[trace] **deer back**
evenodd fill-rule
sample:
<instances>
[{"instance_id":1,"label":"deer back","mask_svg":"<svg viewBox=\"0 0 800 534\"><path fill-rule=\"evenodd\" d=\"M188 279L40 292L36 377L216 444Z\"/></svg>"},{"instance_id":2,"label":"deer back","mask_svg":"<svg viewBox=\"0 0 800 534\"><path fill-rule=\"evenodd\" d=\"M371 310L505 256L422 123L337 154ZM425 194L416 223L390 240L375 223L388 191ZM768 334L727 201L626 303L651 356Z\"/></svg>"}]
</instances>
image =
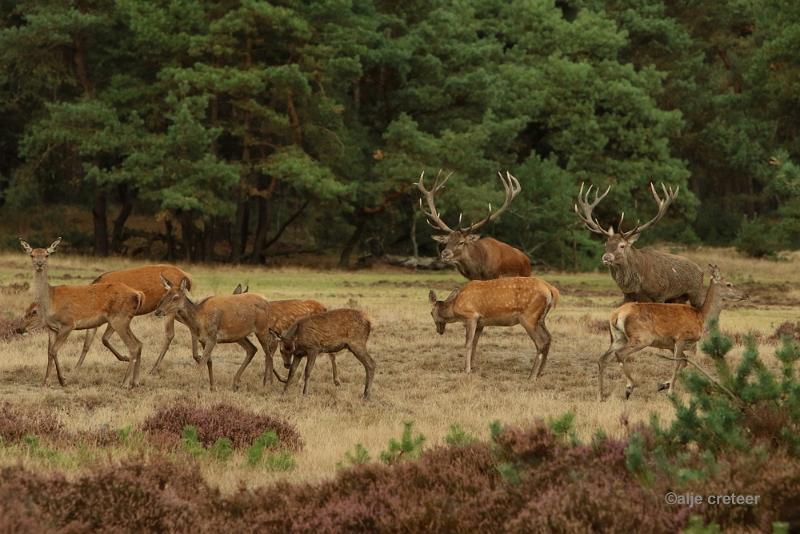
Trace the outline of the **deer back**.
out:
<instances>
[{"instance_id":1,"label":"deer back","mask_svg":"<svg viewBox=\"0 0 800 534\"><path fill-rule=\"evenodd\" d=\"M290 300L271 301L271 325L269 327L279 332L285 332L298 320L307 316L326 311L325 306L314 300L303 300L294 299Z\"/></svg>"},{"instance_id":2,"label":"deer back","mask_svg":"<svg viewBox=\"0 0 800 534\"><path fill-rule=\"evenodd\" d=\"M657 302L663 302L686 295L696 295L698 299L703 293L703 272L697 264L686 258L652 249L630 250L630 258L628 263L612 271L613 276L625 294L629 293L638 295L637 300Z\"/></svg>"},{"instance_id":3,"label":"deer back","mask_svg":"<svg viewBox=\"0 0 800 534\"><path fill-rule=\"evenodd\" d=\"M704 325L702 315L700 311L687 304L628 302L613 311L610 320L612 327L624 332L629 339L640 339L650 337L663 340L683 339L689 341L697 341L702 337Z\"/></svg>"},{"instance_id":4,"label":"deer back","mask_svg":"<svg viewBox=\"0 0 800 534\"><path fill-rule=\"evenodd\" d=\"M488 280L502 277L531 276L531 266L529 258L519 249L490 237L485 237L466 245L464 254L458 266L461 274L472 280Z\"/></svg>"},{"instance_id":5,"label":"deer back","mask_svg":"<svg viewBox=\"0 0 800 534\"><path fill-rule=\"evenodd\" d=\"M110 283L116 282L125 284L132 288L144 292L145 299L139 313L141 315L153 312L158 305L166 290L160 278L162 275L175 285L179 285L182 279L187 279L187 289L192 290L192 278L188 273L174 266L166 264L159 264L108 272L100 275L93 283L105 282Z\"/></svg>"},{"instance_id":6,"label":"deer back","mask_svg":"<svg viewBox=\"0 0 800 534\"><path fill-rule=\"evenodd\" d=\"M270 317L270 303L262 297L253 293L244 293L246 294L212 296L198 303L196 315L199 323L205 328L213 326L219 330L219 339L239 339L253 332L268 332Z\"/></svg>"},{"instance_id":7,"label":"deer back","mask_svg":"<svg viewBox=\"0 0 800 534\"><path fill-rule=\"evenodd\" d=\"M293 340L298 350L305 350L312 349L322 351L333 351L341 349L347 344L353 342L366 342L372 327L370 319L361 310L349 309L336 309L330 311L314 314L299 320L290 328L285 337Z\"/></svg>"},{"instance_id":8,"label":"deer back","mask_svg":"<svg viewBox=\"0 0 800 534\"><path fill-rule=\"evenodd\" d=\"M61 285L51 287L51 315L56 316L59 321L70 321L81 322L100 317L107 318L126 315L132 316L137 314L141 308L145 297L143 292L131 288L124 284L114 283L99 283L87 285Z\"/></svg>"},{"instance_id":9,"label":"deer back","mask_svg":"<svg viewBox=\"0 0 800 534\"><path fill-rule=\"evenodd\" d=\"M535 277L510 277L482 281L476 280L469 282L463 286L453 301L453 314L458 317L467 317L477 315L488 317L519 313L535 309L542 309L547 306L551 306L558 300L558 291L549 284Z\"/></svg>"}]
</instances>

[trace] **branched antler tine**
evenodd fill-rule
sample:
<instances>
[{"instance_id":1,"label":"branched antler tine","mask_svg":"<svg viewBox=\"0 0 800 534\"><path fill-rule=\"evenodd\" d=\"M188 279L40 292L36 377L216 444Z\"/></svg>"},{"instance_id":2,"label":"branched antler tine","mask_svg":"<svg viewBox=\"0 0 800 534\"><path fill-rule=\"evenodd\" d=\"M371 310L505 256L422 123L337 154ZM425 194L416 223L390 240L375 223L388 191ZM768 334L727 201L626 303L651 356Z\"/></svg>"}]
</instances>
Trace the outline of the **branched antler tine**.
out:
<instances>
[{"instance_id":1,"label":"branched antler tine","mask_svg":"<svg viewBox=\"0 0 800 534\"><path fill-rule=\"evenodd\" d=\"M649 221L642 225L638 223L630 230L622 234L626 238L632 235L640 233L653 224L659 221L666 213L671 203L673 202L677 195L677 188L674 192L670 186L669 190L663 183L660 184L664 195L663 199L659 196L653 182L650 183L650 188L658 208L656 215Z\"/></svg>"},{"instance_id":2,"label":"branched antler tine","mask_svg":"<svg viewBox=\"0 0 800 534\"><path fill-rule=\"evenodd\" d=\"M434 198L435 193L442 188L444 184L452 173L446 177L443 181L439 182L438 177L442 173L441 169L433 187L429 190L424 187L424 170L421 174L417 186L423 196L419 201L421 210L426 216L428 222L432 227L445 232L452 233L452 229L443 222L435 205ZM423 205L423 197L428 206L427 212Z\"/></svg>"},{"instance_id":3,"label":"branched antler tine","mask_svg":"<svg viewBox=\"0 0 800 534\"><path fill-rule=\"evenodd\" d=\"M488 222L494 220L500 216L509 206L514 197L521 191L521 187L516 179L507 170L505 178L501 172L497 173L505 192L505 198L503 203L497 211L491 212L483 219L470 225L466 228L462 228L462 231L471 232L478 229Z\"/></svg>"},{"instance_id":4,"label":"branched antler tine","mask_svg":"<svg viewBox=\"0 0 800 534\"><path fill-rule=\"evenodd\" d=\"M593 202L589 202L589 197L594 186L590 184L585 193L583 191L584 185L582 182L577 202L574 206L575 211L586 227L591 231L602 235L611 236L611 230L603 229L597 220L593 217L593 209L603 200L610 190L610 185L603 194L599 194L599 190L595 189L595 197Z\"/></svg>"}]
</instances>

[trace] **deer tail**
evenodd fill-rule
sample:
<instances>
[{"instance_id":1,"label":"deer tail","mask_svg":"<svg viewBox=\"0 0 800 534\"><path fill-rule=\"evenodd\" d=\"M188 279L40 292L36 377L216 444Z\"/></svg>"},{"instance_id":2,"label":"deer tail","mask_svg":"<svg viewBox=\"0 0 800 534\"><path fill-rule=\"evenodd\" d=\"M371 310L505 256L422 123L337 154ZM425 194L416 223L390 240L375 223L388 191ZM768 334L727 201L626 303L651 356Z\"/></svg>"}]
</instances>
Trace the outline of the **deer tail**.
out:
<instances>
[{"instance_id":1,"label":"deer tail","mask_svg":"<svg viewBox=\"0 0 800 534\"><path fill-rule=\"evenodd\" d=\"M145 296L143 292L136 290L134 300L134 314L138 314L142 307L144 303Z\"/></svg>"},{"instance_id":2,"label":"deer tail","mask_svg":"<svg viewBox=\"0 0 800 534\"><path fill-rule=\"evenodd\" d=\"M548 300L548 308L551 309L556 307L560 299L560 293L558 289L554 286L548 283L547 286L549 290L550 294L550 298Z\"/></svg>"}]
</instances>

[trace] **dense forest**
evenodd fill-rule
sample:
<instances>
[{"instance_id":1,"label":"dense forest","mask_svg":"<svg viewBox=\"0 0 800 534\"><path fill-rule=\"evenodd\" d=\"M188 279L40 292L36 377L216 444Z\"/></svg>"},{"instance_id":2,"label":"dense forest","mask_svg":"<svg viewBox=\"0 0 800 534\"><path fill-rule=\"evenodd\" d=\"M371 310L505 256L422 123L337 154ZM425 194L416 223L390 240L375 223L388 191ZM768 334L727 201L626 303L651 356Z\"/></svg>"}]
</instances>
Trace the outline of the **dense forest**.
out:
<instances>
[{"instance_id":1,"label":"dense forest","mask_svg":"<svg viewBox=\"0 0 800 534\"><path fill-rule=\"evenodd\" d=\"M30 240L52 239L45 214L56 206L78 207L87 213L88 229L57 228L75 250L102 255L116 253L198 261L263 262L272 255L304 251L338 255L345 266L364 253L433 254L437 250L416 203L419 194L413 184L423 170L433 175L440 168L455 172L441 200L446 220L478 218L503 196L496 172L509 169L523 186L510 211L484 231L523 249L538 266L570 269L596 265L600 248L570 210L581 181L613 188L597 210L600 221L648 219L656 212L648 187L650 180L682 188L669 214L644 239L735 246L755 256L800 246L800 7L795 0L458 0L452 1L314 0L281 1L237 0L0 0L0 208L7 231L30 231ZM15 234L0 240L10 247Z\"/></svg>"}]
</instances>

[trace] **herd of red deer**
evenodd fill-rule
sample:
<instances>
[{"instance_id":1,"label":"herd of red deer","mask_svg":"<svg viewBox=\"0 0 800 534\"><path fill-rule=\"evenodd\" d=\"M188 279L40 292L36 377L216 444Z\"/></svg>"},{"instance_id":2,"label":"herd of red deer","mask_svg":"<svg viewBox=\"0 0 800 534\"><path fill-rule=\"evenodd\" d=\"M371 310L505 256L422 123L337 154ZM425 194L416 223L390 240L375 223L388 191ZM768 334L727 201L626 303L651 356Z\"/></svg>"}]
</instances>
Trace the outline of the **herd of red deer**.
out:
<instances>
[{"instance_id":1,"label":"herd of red deer","mask_svg":"<svg viewBox=\"0 0 800 534\"><path fill-rule=\"evenodd\" d=\"M366 347L372 326L368 316L357 309L328 309L315 300L269 301L238 286L233 294L212 296L196 302L191 299L192 277L173 265L151 265L101 274L92 284L80 286L48 285L48 258L60 244L60 237L47 248L33 248L20 238L23 250L33 259L35 300L26 311L21 332L42 326L49 332L48 363L43 385L47 385L52 366L61 385L65 384L58 358L59 349L73 330L87 330L76 368L81 366L99 327L107 325L101 341L119 361L129 362L122 386L138 386L142 344L129 327L133 317L152 313L166 319L163 344L150 374L155 374L173 339L175 320L187 326L191 334L192 356L198 366L207 366L210 388L215 390L211 355L216 343L238 343L247 353L232 382L237 391L242 374L259 349L248 337L254 334L265 355L264 386L275 377L288 388L302 359L306 358L303 393L307 393L310 376L319 353L330 354L334 382L338 387L335 353L347 348L365 367L364 399L368 398L376 366ZM599 359L599 399L604 400L603 377L607 359L614 354L627 379L626 400L636 386L628 367L628 356L647 347L671 350L675 364L672 379L658 387L672 392L677 375L687 362L685 352L694 353L709 321L718 317L724 301L744 300L747 296L722 277L717 267L712 264L709 286L704 291L702 269L687 258L633 246L642 231L662 218L679 191L661 186L663 197L651 183L651 191L659 210L650 222L622 231L623 213L615 230L611 225L605 230L593 215L593 210L608 193L581 187L574 210L589 230L607 237L602 260L624 295L624 303L613 311L609 320L610 347ZM432 237L444 246L440 257L471 281L456 289L443 301L430 291L431 314L438 333L443 335L447 323L463 322L466 332L465 372L470 374L484 326L522 326L536 346L530 377L537 378L542 374L552 340L544 320L559 301L560 293L553 285L531 275L531 263L525 252L490 237L481 237L474 232L503 213L521 190L520 182L509 173L498 175L506 193L502 207L479 222L452 229L442 219L434 200L451 176L439 173L430 189L425 189L423 172L416 184L421 193L420 206L430 225L445 234ZM288 377L283 380L273 366L273 354L279 345ZM129 356L122 355L109 341L116 332L127 347Z\"/></svg>"}]
</instances>

